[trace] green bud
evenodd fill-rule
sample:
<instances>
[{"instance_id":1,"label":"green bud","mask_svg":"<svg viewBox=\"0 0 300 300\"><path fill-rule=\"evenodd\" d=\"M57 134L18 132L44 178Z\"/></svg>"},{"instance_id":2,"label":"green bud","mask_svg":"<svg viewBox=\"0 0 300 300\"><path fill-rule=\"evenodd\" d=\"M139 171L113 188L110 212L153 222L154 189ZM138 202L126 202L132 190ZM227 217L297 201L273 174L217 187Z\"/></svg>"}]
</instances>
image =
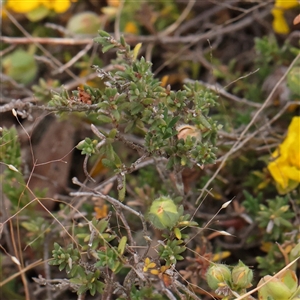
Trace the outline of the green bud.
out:
<instances>
[{"instance_id":1,"label":"green bud","mask_svg":"<svg viewBox=\"0 0 300 300\"><path fill-rule=\"evenodd\" d=\"M222 283L226 283L230 282L231 278L231 273L229 269L226 265L220 264L215 264L211 265L207 272L206 277L207 282L210 288L214 290L218 289Z\"/></svg>"},{"instance_id":2,"label":"green bud","mask_svg":"<svg viewBox=\"0 0 300 300\"><path fill-rule=\"evenodd\" d=\"M253 277L253 271L241 261L239 261L238 265L233 268L232 273L232 280L234 285L239 288L243 289L251 287L252 284L251 284Z\"/></svg>"},{"instance_id":3,"label":"green bud","mask_svg":"<svg viewBox=\"0 0 300 300\"><path fill-rule=\"evenodd\" d=\"M67 29L70 33L75 34L96 34L98 30L101 25L101 20L99 17L99 15L93 12L85 11L86 12L81 12L72 16L69 20L67 25Z\"/></svg>"},{"instance_id":4,"label":"green bud","mask_svg":"<svg viewBox=\"0 0 300 300\"><path fill-rule=\"evenodd\" d=\"M2 61L3 73L7 75L19 83L26 84L32 82L35 78L37 74L38 70L38 66L33 55L29 52L19 49L17 49L4 57Z\"/></svg>"},{"instance_id":5,"label":"green bud","mask_svg":"<svg viewBox=\"0 0 300 300\"><path fill-rule=\"evenodd\" d=\"M265 283L266 281L270 280L268 283L261 287L258 291L258 298L262 300L285 300L290 299L293 293L292 292L280 279L267 275L268 276L264 276L260 281L259 280L258 287ZM271 280L269 279L272 278Z\"/></svg>"},{"instance_id":6,"label":"green bud","mask_svg":"<svg viewBox=\"0 0 300 300\"><path fill-rule=\"evenodd\" d=\"M148 216L148 220L152 222L153 226L161 230L174 227L177 223L179 219L180 215L178 211L177 207L172 199L168 197L163 196L153 201L153 202L150 208L150 210Z\"/></svg>"}]
</instances>

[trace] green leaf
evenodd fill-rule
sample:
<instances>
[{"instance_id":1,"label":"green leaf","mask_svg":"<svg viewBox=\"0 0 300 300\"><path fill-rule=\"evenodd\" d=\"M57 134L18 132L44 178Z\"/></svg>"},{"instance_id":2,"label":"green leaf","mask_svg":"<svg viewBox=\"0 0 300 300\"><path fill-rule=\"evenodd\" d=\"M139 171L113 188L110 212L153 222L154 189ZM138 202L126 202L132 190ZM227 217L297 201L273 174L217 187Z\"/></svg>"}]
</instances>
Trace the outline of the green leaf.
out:
<instances>
[{"instance_id":1,"label":"green leaf","mask_svg":"<svg viewBox=\"0 0 300 300\"><path fill-rule=\"evenodd\" d=\"M182 235L180 230L177 226L175 229L174 227L174 233L177 239L181 239Z\"/></svg>"},{"instance_id":2,"label":"green leaf","mask_svg":"<svg viewBox=\"0 0 300 300\"><path fill-rule=\"evenodd\" d=\"M108 32L101 30L98 31L98 32L101 37L111 37L111 36Z\"/></svg>"},{"instance_id":3,"label":"green leaf","mask_svg":"<svg viewBox=\"0 0 300 300\"><path fill-rule=\"evenodd\" d=\"M102 161L101 161L104 166L111 169L115 169L116 167L114 163L110 160L105 158L103 158Z\"/></svg>"},{"instance_id":4,"label":"green leaf","mask_svg":"<svg viewBox=\"0 0 300 300\"><path fill-rule=\"evenodd\" d=\"M96 227L99 232L99 233L103 233L106 229L109 223L106 219L102 219L99 221L94 218L93 221L94 226Z\"/></svg>"},{"instance_id":5,"label":"green leaf","mask_svg":"<svg viewBox=\"0 0 300 300\"><path fill-rule=\"evenodd\" d=\"M30 232L34 232L38 230L39 228L36 226L38 225L30 222L22 222L21 224L26 230Z\"/></svg>"},{"instance_id":6,"label":"green leaf","mask_svg":"<svg viewBox=\"0 0 300 300\"><path fill-rule=\"evenodd\" d=\"M116 109L114 110L113 111L112 109L111 114L114 118L116 122L119 122L120 120L121 115L120 114L118 110Z\"/></svg>"},{"instance_id":7,"label":"green leaf","mask_svg":"<svg viewBox=\"0 0 300 300\"><path fill-rule=\"evenodd\" d=\"M104 153L107 159L109 159L109 160L114 162L115 160L115 152L112 145L111 144L107 144L103 147L105 151Z\"/></svg>"},{"instance_id":8,"label":"green leaf","mask_svg":"<svg viewBox=\"0 0 300 300\"><path fill-rule=\"evenodd\" d=\"M179 260L183 260L184 258L184 257L180 255L176 255L176 259Z\"/></svg>"},{"instance_id":9,"label":"green leaf","mask_svg":"<svg viewBox=\"0 0 300 300\"><path fill-rule=\"evenodd\" d=\"M122 255L123 255L126 247L127 241L127 236L123 236L120 241L118 247L118 252Z\"/></svg>"},{"instance_id":10,"label":"green leaf","mask_svg":"<svg viewBox=\"0 0 300 300\"><path fill-rule=\"evenodd\" d=\"M66 266L67 265L66 262L62 262L59 266L59 271L62 271Z\"/></svg>"},{"instance_id":11,"label":"green leaf","mask_svg":"<svg viewBox=\"0 0 300 300\"><path fill-rule=\"evenodd\" d=\"M113 128L109 133L107 136L108 138L113 139L114 139L116 135L118 132L116 128Z\"/></svg>"},{"instance_id":12,"label":"green leaf","mask_svg":"<svg viewBox=\"0 0 300 300\"><path fill-rule=\"evenodd\" d=\"M124 201L126 192L126 179L125 175L123 176L122 177L122 188L118 190L118 193L119 199L122 203Z\"/></svg>"},{"instance_id":13,"label":"green leaf","mask_svg":"<svg viewBox=\"0 0 300 300\"><path fill-rule=\"evenodd\" d=\"M102 51L104 53L115 47L115 45L114 44L110 44L110 45L103 46Z\"/></svg>"},{"instance_id":14,"label":"green leaf","mask_svg":"<svg viewBox=\"0 0 300 300\"><path fill-rule=\"evenodd\" d=\"M47 16L50 12L49 8L43 5L39 5L39 6L27 13L26 12L26 17L32 22L36 22L41 20Z\"/></svg>"},{"instance_id":15,"label":"green leaf","mask_svg":"<svg viewBox=\"0 0 300 300\"><path fill-rule=\"evenodd\" d=\"M106 115L100 114L97 118L100 122L105 123L110 123L112 122L111 117L110 117Z\"/></svg>"},{"instance_id":16,"label":"green leaf","mask_svg":"<svg viewBox=\"0 0 300 300\"><path fill-rule=\"evenodd\" d=\"M140 112L144 109L144 106L138 102L134 102L134 104L133 102L130 108L131 108L131 114L134 115L138 114Z\"/></svg>"},{"instance_id":17,"label":"green leaf","mask_svg":"<svg viewBox=\"0 0 300 300\"><path fill-rule=\"evenodd\" d=\"M77 293L79 295L85 293L88 289L85 285L81 285L78 290Z\"/></svg>"},{"instance_id":18,"label":"green leaf","mask_svg":"<svg viewBox=\"0 0 300 300\"><path fill-rule=\"evenodd\" d=\"M135 125L135 122L133 121L128 121L128 122L124 130L125 133L127 133L132 130Z\"/></svg>"},{"instance_id":19,"label":"green leaf","mask_svg":"<svg viewBox=\"0 0 300 300\"><path fill-rule=\"evenodd\" d=\"M101 281L96 281L95 283L97 291L101 294L103 293L103 290L105 286Z\"/></svg>"},{"instance_id":20,"label":"green leaf","mask_svg":"<svg viewBox=\"0 0 300 300\"><path fill-rule=\"evenodd\" d=\"M126 43L123 35L121 35L120 40L121 45L125 47L126 45Z\"/></svg>"},{"instance_id":21,"label":"green leaf","mask_svg":"<svg viewBox=\"0 0 300 300\"><path fill-rule=\"evenodd\" d=\"M54 248L57 252L60 248L61 250L61 247L58 243L54 242Z\"/></svg>"},{"instance_id":22,"label":"green leaf","mask_svg":"<svg viewBox=\"0 0 300 300\"><path fill-rule=\"evenodd\" d=\"M178 117L175 117L169 122L168 127L172 127L179 121L180 117L181 116L176 116Z\"/></svg>"},{"instance_id":23,"label":"green leaf","mask_svg":"<svg viewBox=\"0 0 300 300\"><path fill-rule=\"evenodd\" d=\"M94 296L96 292L96 287L95 282L90 289L90 292L91 296Z\"/></svg>"},{"instance_id":24,"label":"green leaf","mask_svg":"<svg viewBox=\"0 0 300 300\"><path fill-rule=\"evenodd\" d=\"M142 103L145 105L150 105L154 103L156 101L152 98L145 98L141 100L141 104Z\"/></svg>"},{"instance_id":25,"label":"green leaf","mask_svg":"<svg viewBox=\"0 0 300 300\"><path fill-rule=\"evenodd\" d=\"M83 284L83 278L71 278L70 281L71 283L81 285Z\"/></svg>"}]
</instances>

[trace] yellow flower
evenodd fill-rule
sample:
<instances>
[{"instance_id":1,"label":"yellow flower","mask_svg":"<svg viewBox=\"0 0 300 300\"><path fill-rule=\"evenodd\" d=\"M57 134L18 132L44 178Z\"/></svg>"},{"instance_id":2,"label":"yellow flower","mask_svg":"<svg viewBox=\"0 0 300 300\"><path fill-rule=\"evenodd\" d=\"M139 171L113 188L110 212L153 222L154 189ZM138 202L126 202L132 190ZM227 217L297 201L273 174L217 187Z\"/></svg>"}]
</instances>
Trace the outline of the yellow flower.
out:
<instances>
[{"instance_id":1,"label":"yellow flower","mask_svg":"<svg viewBox=\"0 0 300 300\"><path fill-rule=\"evenodd\" d=\"M275 7L277 7L285 10L295 7L299 4L298 1L299 0L276 0L275 3Z\"/></svg>"},{"instance_id":2,"label":"yellow flower","mask_svg":"<svg viewBox=\"0 0 300 300\"><path fill-rule=\"evenodd\" d=\"M290 30L288 25L284 17L284 11L290 9L299 5L299 4L298 0L279 0L275 1L275 2L273 10L272 8L273 21L272 25L275 32L281 34L285 34L289 33Z\"/></svg>"},{"instance_id":3,"label":"yellow flower","mask_svg":"<svg viewBox=\"0 0 300 300\"><path fill-rule=\"evenodd\" d=\"M18 0L8 0L5 4L5 8L13 11L17 13L26 13L31 11L37 8L40 4L41 3L37 0L30 1Z\"/></svg>"},{"instance_id":4,"label":"yellow flower","mask_svg":"<svg viewBox=\"0 0 300 300\"><path fill-rule=\"evenodd\" d=\"M288 133L286 138L283 142L279 147L272 155L275 160L269 163L268 169L277 184L278 191L283 194L288 192L295 188L300 182L300 117L294 117L288 129Z\"/></svg>"},{"instance_id":5,"label":"yellow flower","mask_svg":"<svg viewBox=\"0 0 300 300\"><path fill-rule=\"evenodd\" d=\"M49 9L49 10L53 10L57 13L62 13L66 11L70 6L71 4L71 0L8 0L5 4L5 8L6 8L13 11L17 13L28 13L36 9L40 6L43 6Z\"/></svg>"},{"instance_id":6,"label":"yellow flower","mask_svg":"<svg viewBox=\"0 0 300 300\"><path fill-rule=\"evenodd\" d=\"M272 14L274 18L273 21L272 26L274 31L279 34L285 34L289 33L290 30L288 25L284 17L284 12L283 10L278 8L274 8L272 11Z\"/></svg>"},{"instance_id":7,"label":"yellow flower","mask_svg":"<svg viewBox=\"0 0 300 300\"><path fill-rule=\"evenodd\" d=\"M121 1L119 0L107 0L108 6L117 7L119 6Z\"/></svg>"},{"instance_id":8,"label":"yellow flower","mask_svg":"<svg viewBox=\"0 0 300 300\"><path fill-rule=\"evenodd\" d=\"M156 263L152 262L151 261L148 257L146 257L144 263L143 272L146 272L150 269L152 269L156 267Z\"/></svg>"},{"instance_id":9,"label":"yellow flower","mask_svg":"<svg viewBox=\"0 0 300 300\"><path fill-rule=\"evenodd\" d=\"M156 263L152 262L151 261L147 256L144 262L143 272L151 271L149 272L154 275L158 275L159 271L156 268Z\"/></svg>"},{"instance_id":10,"label":"yellow flower","mask_svg":"<svg viewBox=\"0 0 300 300\"><path fill-rule=\"evenodd\" d=\"M138 28L136 24L134 22L130 21L128 23L127 21L125 28L124 27L124 32L134 34L138 34Z\"/></svg>"},{"instance_id":11,"label":"yellow flower","mask_svg":"<svg viewBox=\"0 0 300 300\"><path fill-rule=\"evenodd\" d=\"M66 11L67 11L71 4L71 1L69 0L40 0L41 3L46 7L53 10L57 13L62 13Z\"/></svg>"}]
</instances>

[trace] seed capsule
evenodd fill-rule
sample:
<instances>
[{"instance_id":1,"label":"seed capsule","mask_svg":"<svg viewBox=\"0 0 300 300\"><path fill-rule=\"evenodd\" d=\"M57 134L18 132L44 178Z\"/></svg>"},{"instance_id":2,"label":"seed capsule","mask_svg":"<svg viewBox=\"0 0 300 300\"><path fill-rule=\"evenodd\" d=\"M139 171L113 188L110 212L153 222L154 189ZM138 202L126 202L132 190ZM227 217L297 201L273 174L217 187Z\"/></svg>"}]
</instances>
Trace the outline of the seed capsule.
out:
<instances>
[{"instance_id":1,"label":"seed capsule","mask_svg":"<svg viewBox=\"0 0 300 300\"><path fill-rule=\"evenodd\" d=\"M183 139L184 141L186 140L188 136L193 137L195 137L197 141L201 141L202 138L201 131L197 128L195 126L184 124L185 125L181 125L176 128L178 132L177 136L179 140L180 139Z\"/></svg>"}]
</instances>

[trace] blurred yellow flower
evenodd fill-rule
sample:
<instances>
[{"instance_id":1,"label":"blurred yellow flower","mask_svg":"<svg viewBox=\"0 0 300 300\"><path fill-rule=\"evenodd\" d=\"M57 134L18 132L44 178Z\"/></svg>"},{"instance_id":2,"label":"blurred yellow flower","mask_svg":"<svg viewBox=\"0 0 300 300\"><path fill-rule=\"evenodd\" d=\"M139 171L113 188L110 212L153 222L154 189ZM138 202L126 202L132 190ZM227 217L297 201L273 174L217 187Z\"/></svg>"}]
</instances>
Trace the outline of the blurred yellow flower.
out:
<instances>
[{"instance_id":1,"label":"blurred yellow flower","mask_svg":"<svg viewBox=\"0 0 300 300\"><path fill-rule=\"evenodd\" d=\"M37 8L40 4L41 3L37 0L33 1L13 0L8 0L5 4L5 6L4 7L9 10L11 10L17 13L26 13L31 11Z\"/></svg>"},{"instance_id":2,"label":"blurred yellow flower","mask_svg":"<svg viewBox=\"0 0 300 300\"><path fill-rule=\"evenodd\" d=\"M284 16L284 11L290 9L299 5L299 4L298 0L276 0L274 6L273 10L272 8L273 21L272 25L275 32L281 34L285 34L289 33L290 30Z\"/></svg>"},{"instance_id":3,"label":"blurred yellow flower","mask_svg":"<svg viewBox=\"0 0 300 300\"><path fill-rule=\"evenodd\" d=\"M292 190L297 187L300 182L300 117L294 117L288 129L287 137L279 147L272 155L274 161L270 162L268 166L269 171L276 182L279 193L284 194Z\"/></svg>"},{"instance_id":4,"label":"blurred yellow flower","mask_svg":"<svg viewBox=\"0 0 300 300\"><path fill-rule=\"evenodd\" d=\"M108 213L108 206L105 204L104 204L100 207L95 206L94 209L94 210L96 214L96 218L99 219L107 217Z\"/></svg>"},{"instance_id":5,"label":"blurred yellow flower","mask_svg":"<svg viewBox=\"0 0 300 300\"><path fill-rule=\"evenodd\" d=\"M298 0L276 0L274 5L276 5L274 6L282 9L286 9L284 10L289 9L295 7L299 4Z\"/></svg>"},{"instance_id":6,"label":"blurred yellow flower","mask_svg":"<svg viewBox=\"0 0 300 300\"><path fill-rule=\"evenodd\" d=\"M134 22L130 21L126 23L124 30L124 32L134 34L138 34L138 30L139 31L137 26Z\"/></svg>"},{"instance_id":7,"label":"blurred yellow flower","mask_svg":"<svg viewBox=\"0 0 300 300\"><path fill-rule=\"evenodd\" d=\"M119 6L121 1L119 0L107 0L107 2L108 6L117 7Z\"/></svg>"},{"instance_id":8,"label":"blurred yellow flower","mask_svg":"<svg viewBox=\"0 0 300 300\"><path fill-rule=\"evenodd\" d=\"M46 7L53 10L57 13L62 13L68 10L71 4L71 1L69 0L40 0L41 3Z\"/></svg>"},{"instance_id":9,"label":"blurred yellow flower","mask_svg":"<svg viewBox=\"0 0 300 300\"><path fill-rule=\"evenodd\" d=\"M33 0L29 1L23 0L8 0L5 4L5 8L9 10L13 11L17 13L28 13L34 10L40 6L43 6L51 10L53 10L57 13L62 13L66 11L74 0Z\"/></svg>"},{"instance_id":10,"label":"blurred yellow flower","mask_svg":"<svg viewBox=\"0 0 300 300\"><path fill-rule=\"evenodd\" d=\"M274 8L272 11L272 14L274 18L273 21L272 26L274 31L279 34L285 34L289 33L290 30L288 25L284 17L284 12L283 10L278 8Z\"/></svg>"}]
</instances>

